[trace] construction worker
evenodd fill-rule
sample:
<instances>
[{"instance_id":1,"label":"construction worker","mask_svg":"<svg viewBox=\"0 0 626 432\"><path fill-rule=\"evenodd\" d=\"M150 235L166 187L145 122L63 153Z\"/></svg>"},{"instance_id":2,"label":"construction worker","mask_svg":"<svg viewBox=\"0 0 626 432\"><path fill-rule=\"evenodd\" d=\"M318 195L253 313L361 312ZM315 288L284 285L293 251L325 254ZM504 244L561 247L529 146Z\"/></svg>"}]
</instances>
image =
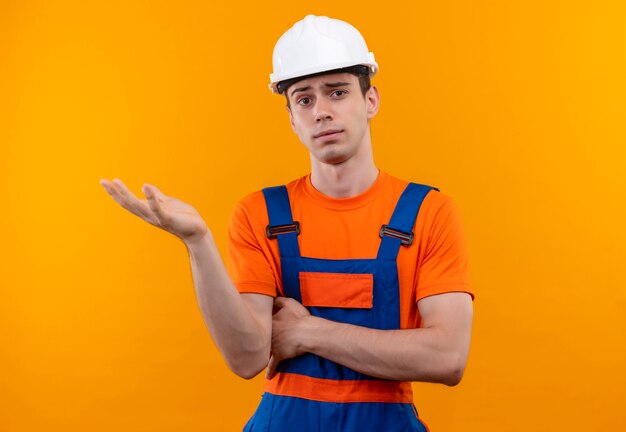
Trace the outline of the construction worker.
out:
<instances>
[{"instance_id":1,"label":"construction worker","mask_svg":"<svg viewBox=\"0 0 626 432\"><path fill-rule=\"evenodd\" d=\"M277 42L274 51L270 90L287 98L287 108L292 129L310 153L311 173L282 186L269 187L244 197L234 209L229 230L228 268L223 264L209 229L193 206L162 193L155 185L143 184L146 200L137 199L120 180L101 180L101 184L118 203L141 218L179 237L188 248L198 303L210 333L232 371L248 380L267 368L264 394L256 411L244 427L244 431L427 431L414 406L410 381L421 381L456 385L463 375L470 345L473 294L468 279L467 255L458 209L450 198L432 187L398 179L374 166L369 123L379 109L379 90L369 82L379 69L361 34L347 22L310 14L290 28Z\"/></svg>"}]
</instances>

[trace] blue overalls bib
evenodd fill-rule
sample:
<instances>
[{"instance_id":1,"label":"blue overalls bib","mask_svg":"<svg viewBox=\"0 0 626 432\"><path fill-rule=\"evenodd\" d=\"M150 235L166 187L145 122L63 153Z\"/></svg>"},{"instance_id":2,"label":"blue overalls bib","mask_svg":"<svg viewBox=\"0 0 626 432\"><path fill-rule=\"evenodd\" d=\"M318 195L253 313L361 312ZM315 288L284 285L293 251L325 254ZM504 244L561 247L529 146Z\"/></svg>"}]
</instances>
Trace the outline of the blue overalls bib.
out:
<instances>
[{"instance_id":1,"label":"blue overalls bib","mask_svg":"<svg viewBox=\"0 0 626 432\"><path fill-rule=\"evenodd\" d=\"M379 235L382 239L376 258L333 260L301 256L297 237L300 231L300 223L293 220L286 186L280 186L263 189L269 217L267 236L278 240L280 254L284 295L303 303L312 315L339 322L377 329L400 329L400 294L396 259L401 245L410 245L413 241L413 227L423 199L432 187L409 182L398 201L388 225L382 225ZM413 403L410 383L379 379L356 371L313 354L309 353L280 362L277 369L275 385L267 386L257 410L245 426L243 432L280 432L383 431L387 432L428 431L426 427L419 419ZM349 285L351 279L356 279L358 289L365 292L369 302L359 301L357 307L342 303L342 307L334 307L315 297L320 297L318 282L324 287L325 279L339 278L333 286L341 288L343 279ZM319 398L309 396L319 393Z\"/></svg>"}]
</instances>

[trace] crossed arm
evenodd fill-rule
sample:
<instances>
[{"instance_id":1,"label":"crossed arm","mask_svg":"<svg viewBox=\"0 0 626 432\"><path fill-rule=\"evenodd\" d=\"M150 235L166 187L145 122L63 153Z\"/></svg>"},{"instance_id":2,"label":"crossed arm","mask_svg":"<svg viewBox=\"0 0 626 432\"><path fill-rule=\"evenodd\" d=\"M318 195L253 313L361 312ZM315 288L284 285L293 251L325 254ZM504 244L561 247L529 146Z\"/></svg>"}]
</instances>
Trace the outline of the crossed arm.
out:
<instances>
[{"instance_id":1,"label":"crossed arm","mask_svg":"<svg viewBox=\"0 0 626 432\"><path fill-rule=\"evenodd\" d=\"M452 385L458 384L462 377L469 350L472 316L472 301L468 293L453 292L426 297L417 303L423 323L423 327L415 329L380 330L339 323L312 316L301 304L292 299L279 297L274 303L278 311L273 315L271 348L273 353L268 368L268 376L272 375L279 361L309 352L369 375L384 379L434 382ZM246 298L255 294L243 294Z\"/></svg>"},{"instance_id":2,"label":"crossed arm","mask_svg":"<svg viewBox=\"0 0 626 432\"><path fill-rule=\"evenodd\" d=\"M204 239L196 244L188 243L199 306L212 336L230 368L239 376L248 379L257 375L267 366L269 376L281 360L310 352L366 374L385 379L436 382L455 386L462 377L469 349L472 315L472 301L468 293L455 292L429 296L417 302L422 321L422 328L395 330L378 330L334 322L310 315L307 309L293 299L279 297L275 300L267 295L237 292L220 259L212 239Z\"/></svg>"}]
</instances>

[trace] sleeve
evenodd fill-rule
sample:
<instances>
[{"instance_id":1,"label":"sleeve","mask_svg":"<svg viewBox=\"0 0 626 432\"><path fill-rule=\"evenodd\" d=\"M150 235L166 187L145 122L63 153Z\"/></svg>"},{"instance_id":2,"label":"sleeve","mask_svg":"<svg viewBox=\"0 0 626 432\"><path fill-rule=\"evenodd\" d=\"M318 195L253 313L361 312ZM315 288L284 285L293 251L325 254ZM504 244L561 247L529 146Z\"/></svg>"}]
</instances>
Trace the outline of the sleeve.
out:
<instances>
[{"instance_id":1,"label":"sleeve","mask_svg":"<svg viewBox=\"0 0 626 432\"><path fill-rule=\"evenodd\" d=\"M232 213L228 229L227 258L227 269L237 290L242 293L257 293L276 297L276 282L274 272L267 255L270 250L264 250L256 237L247 211L243 203L239 202Z\"/></svg>"},{"instance_id":2,"label":"sleeve","mask_svg":"<svg viewBox=\"0 0 626 432\"><path fill-rule=\"evenodd\" d=\"M428 231L427 240L422 260L419 266L416 290L416 302L427 296L449 292L467 292L474 300L474 294L470 286L467 248L459 211L451 198L441 195L444 200L434 213Z\"/></svg>"}]
</instances>

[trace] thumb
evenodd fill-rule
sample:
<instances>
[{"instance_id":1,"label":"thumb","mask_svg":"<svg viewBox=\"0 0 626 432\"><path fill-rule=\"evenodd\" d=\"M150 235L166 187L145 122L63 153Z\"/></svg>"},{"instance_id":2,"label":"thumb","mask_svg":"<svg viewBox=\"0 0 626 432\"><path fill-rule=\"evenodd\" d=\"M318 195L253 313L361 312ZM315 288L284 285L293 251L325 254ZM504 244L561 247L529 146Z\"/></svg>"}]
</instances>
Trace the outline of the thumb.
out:
<instances>
[{"instance_id":1,"label":"thumb","mask_svg":"<svg viewBox=\"0 0 626 432\"><path fill-rule=\"evenodd\" d=\"M162 199L164 198L164 194L155 186L148 183L144 183L142 187L142 192L149 198L158 197L156 198Z\"/></svg>"},{"instance_id":2,"label":"thumb","mask_svg":"<svg viewBox=\"0 0 626 432\"><path fill-rule=\"evenodd\" d=\"M167 218L166 214L163 208L160 203L164 201L163 198L163 194L154 186L144 183L142 187L142 190L146 197L149 207L155 215L158 220L162 225L166 222Z\"/></svg>"},{"instance_id":3,"label":"thumb","mask_svg":"<svg viewBox=\"0 0 626 432\"><path fill-rule=\"evenodd\" d=\"M281 296L277 296L274 300L274 306L276 309L280 309L286 306L287 301L288 301L286 297Z\"/></svg>"}]
</instances>

